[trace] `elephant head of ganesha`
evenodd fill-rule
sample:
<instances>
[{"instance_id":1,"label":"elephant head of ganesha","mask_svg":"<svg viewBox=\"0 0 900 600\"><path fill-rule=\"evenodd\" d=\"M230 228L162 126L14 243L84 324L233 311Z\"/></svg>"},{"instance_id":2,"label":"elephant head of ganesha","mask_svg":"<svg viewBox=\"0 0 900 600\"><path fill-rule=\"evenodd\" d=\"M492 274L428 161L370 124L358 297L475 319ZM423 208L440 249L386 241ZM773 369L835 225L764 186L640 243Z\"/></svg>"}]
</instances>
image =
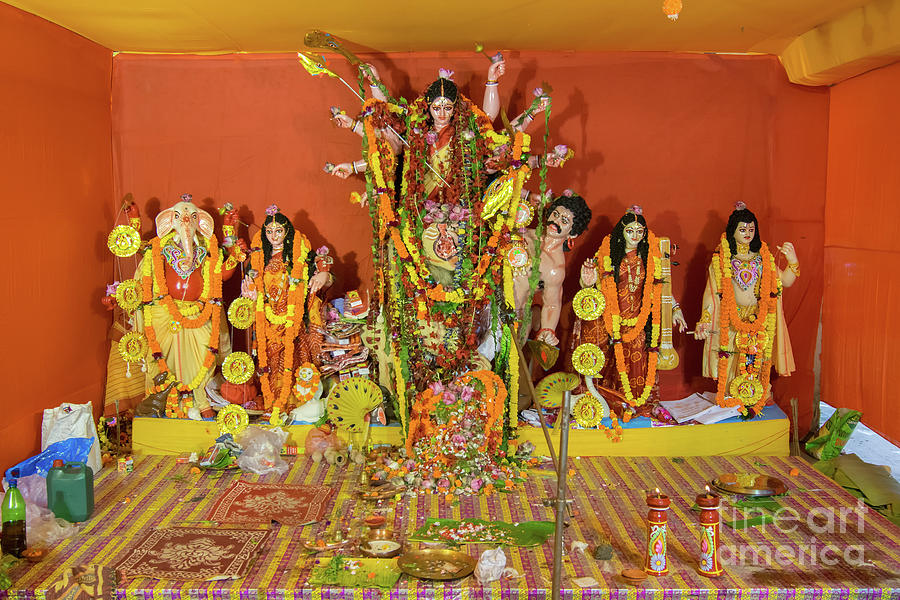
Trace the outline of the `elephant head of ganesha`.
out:
<instances>
[{"instance_id":1,"label":"elephant head of ganesha","mask_svg":"<svg viewBox=\"0 0 900 600\"><path fill-rule=\"evenodd\" d=\"M181 201L170 208L162 210L157 216L155 220L157 235L161 238L174 230L176 235L175 240L181 247L186 256L193 256L194 245L198 242L197 235L201 235L204 239L209 239L213 235L214 229L213 219L210 214L194 205L190 194L186 194L181 197Z\"/></svg>"}]
</instances>

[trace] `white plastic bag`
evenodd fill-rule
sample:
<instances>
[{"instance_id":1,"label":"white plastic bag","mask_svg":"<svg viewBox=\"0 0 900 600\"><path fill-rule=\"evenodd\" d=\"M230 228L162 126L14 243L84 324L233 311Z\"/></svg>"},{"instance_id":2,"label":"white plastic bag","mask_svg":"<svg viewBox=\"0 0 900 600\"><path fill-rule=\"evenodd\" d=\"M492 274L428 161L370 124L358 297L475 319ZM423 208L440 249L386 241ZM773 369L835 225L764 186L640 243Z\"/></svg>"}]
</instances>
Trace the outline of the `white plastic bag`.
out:
<instances>
[{"instance_id":1,"label":"white plastic bag","mask_svg":"<svg viewBox=\"0 0 900 600\"><path fill-rule=\"evenodd\" d=\"M475 568L475 574L478 581L483 584L499 580L502 576L506 567L507 559L502 548L498 548L486 550L482 553Z\"/></svg>"},{"instance_id":2,"label":"white plastic bag","mask_svg":"<svg viewBox=\"0 0 900 600\"><path fill-rule=\"evenodd\" d=\"M88 456L87 463L95 475L101 470L102 466L100 444L93 417L91 403L80 404L64 403L58 407L44 410L42 424L41 451L45 450L50 444L70 438L92 438L94 441Z\"/></svg>"},{"instance_id":3,"label":"white plastic bag","mask_svg":"<svg viewBox=\"0 0 900 600\"><path fill-rule=\"evenodd\" d=\"M251 425L238 435L235 441L244 449L236 462L242 470L260 474L276 473L282 474L288 470L289 466L280 456L281 449L288 437L288 432L279 428L265 429Z\"/></svg>"}]
</instances>

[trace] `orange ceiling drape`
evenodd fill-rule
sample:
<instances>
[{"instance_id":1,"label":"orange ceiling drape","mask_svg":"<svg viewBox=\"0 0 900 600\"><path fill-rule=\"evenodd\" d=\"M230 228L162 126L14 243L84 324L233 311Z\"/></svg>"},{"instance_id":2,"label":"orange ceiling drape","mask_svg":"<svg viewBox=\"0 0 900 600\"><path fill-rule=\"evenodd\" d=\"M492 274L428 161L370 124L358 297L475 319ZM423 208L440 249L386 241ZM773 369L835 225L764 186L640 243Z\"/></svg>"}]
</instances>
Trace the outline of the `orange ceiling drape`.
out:
<instances>
[{"instance_id":1,"label":"orange ceiling drape","mask_svg":"<svg viewBox=\"0 0 900 600\"><path fill-rule=\"evenodd\" d=\"M900 119L896 100L900 93L900 63L849 80L831 88L831 112L829 122L825 247L825 298L823 315L822 388L823 399L834 406L855 408L863 411L863 421L895 443L900 443L900 423L892 406L900 380L900 314L897 310L900 293L900 239L896 226L900 219L900 144Z\"/></svg>"},{"instance_id":2,"label":"orange ceiling drape","mask_svg":"<svg viewBox=\"0 0 900 600\"><path fill-rule=\"evenodd\" d=\"M780 398L801 397L801 430L805 430L812 409L813 357L820 306L828 90L791 85L775 58L644 53L582 54L508 52L508 70L500 85L502 104L512 118L531 101L531 89L547 81L554 89L550 144L567 143L577 154L564 169L552 172L550 186L558 192L570 187L585 197L595 213L590 227L569 257L566 301L575 293L579 263L592 254L628 205L642 204L652 229L679 244L673 287L691 324L698 318L709 256L736 201L745 201L759 216L763 237L772 244L794 241L803 264L803 278L786 293L785 305L799 372L775 383ZM363 180L340 181L323 173L322 164L360 157L360 139L329 124L329 107L337 104L353 114L360 104L337 80L307 75L292 56L173 57L117 55L114 68L113 109L116 196L131 192L143 206L147 230L156 211L187 191L208 208L229 201L240 207L243 220L258 226L266 206L276 202L315 245L329 243L336 258L337 291L368 285L372 278L370 225L364 212L347 201L350 192L364 189ZM411 99L436 77L438 67L454 68L461 90L480 104L488 61L479 55L414 54L380 56L373 59L390 90ZM683 366L662 376L663 394L670 398L714 383L700 378L700 343L675 335ZM355 79L346 64L334 59L331 66L355 85ZM540 147L543 128L534 127L535 147Z\"/></svg>"}]
</instances>

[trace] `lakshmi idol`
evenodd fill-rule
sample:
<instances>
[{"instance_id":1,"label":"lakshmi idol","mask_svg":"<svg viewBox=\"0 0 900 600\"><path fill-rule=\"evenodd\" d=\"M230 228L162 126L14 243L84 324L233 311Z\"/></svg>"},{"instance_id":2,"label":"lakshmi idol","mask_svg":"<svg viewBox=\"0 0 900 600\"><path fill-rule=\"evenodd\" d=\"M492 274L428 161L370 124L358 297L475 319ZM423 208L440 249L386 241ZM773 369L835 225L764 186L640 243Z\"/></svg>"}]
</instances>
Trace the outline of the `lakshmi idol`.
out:
<instances>
[{"instance_id":1,"label":"lakshmi idol","mask_svg":"<svg viewBox=\"0 0 900 600\"><path fill-rule=\"evenodd\" d=\"M695 338L704 341L703 375L718 380L717 401L720 406L738 406L742 413L753 416L759 413L771 395L770 376L772 366L781 375L789 375L796 369L782 305L782 288L791 286L799 275L799 264L793 244L787 241L776 249L787 261L787 269L782 271L776 264L776 257L760 238L757 217L739 201L730 216L725 231L710 263L700 319L696 327Z\"/></svg>"},{"instance_id":2,"label":"lakshmi idol","mask_svg":"<svg viewBox=\"0 0 900 600\"><path fill-rule=\"evenodd\" d=\"M671 311L671 321L683 332L687 327L679 305L673 302L671 307L663 303L664 257L661 253L659 239L648 228L640 206L632 206L616 224L611 234L604 238L596 255L586 260L581 269L580 283L582 288L594 287L603 295L599 305L605 305L599 318L581 321L580 344L573 355L573 363L579 353L603 353L594 357L601 386L609 392L603 396L626 421L634 415L650 417L669 422L672 418L659 406L658 375L657 371L662 337L670 332L663 331L663 323L668 321L668 315L661 314L663 310Z\"/></svg>"},{"instance_id":3,"label":"lakshmi idol","mask_svg":"<svg viewBox=\"0 0 900 600\"><path fill-rule=\"evenodd\" d=\"M256 233L251 242L250 269L241 283L242 296L255 302L255 329L254 348L257 354L258 368L264 410L286 414L312 398L297 399L294 394L294 374L298 367L314 362L318 354L313 347L315 334L307 331L307 322L321 322L319 302L315 294L333 284L329 261L320 258L327 255L327 249L312 250L309 240L295 229L288 218L273 204L267 208L262 230ZM321 415L321 410L313 410L313 421Z\"/></svg>"}]
</instances>

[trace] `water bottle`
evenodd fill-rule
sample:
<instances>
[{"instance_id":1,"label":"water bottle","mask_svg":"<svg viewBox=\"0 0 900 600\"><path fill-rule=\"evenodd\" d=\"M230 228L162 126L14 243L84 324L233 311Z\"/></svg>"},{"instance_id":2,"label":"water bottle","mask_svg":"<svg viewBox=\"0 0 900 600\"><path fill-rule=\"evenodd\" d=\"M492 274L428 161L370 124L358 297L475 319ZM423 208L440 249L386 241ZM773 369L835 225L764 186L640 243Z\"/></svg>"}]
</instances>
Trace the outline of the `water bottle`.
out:
<instances>
[{"instance_id":1,"label":"water bottle","mask_svg":"<svg viewBox=\"0 0 900 600\"><path fill-rule=\"evenodd\" d=\"M8 484L8 488L4 496L0 513L2 517L2 537L0 537L0 545L4 554L11 554L20 558L26 549L26 510L24 498L17 487L18 470L14 470Z\"/></svg>"}]
</instances>

